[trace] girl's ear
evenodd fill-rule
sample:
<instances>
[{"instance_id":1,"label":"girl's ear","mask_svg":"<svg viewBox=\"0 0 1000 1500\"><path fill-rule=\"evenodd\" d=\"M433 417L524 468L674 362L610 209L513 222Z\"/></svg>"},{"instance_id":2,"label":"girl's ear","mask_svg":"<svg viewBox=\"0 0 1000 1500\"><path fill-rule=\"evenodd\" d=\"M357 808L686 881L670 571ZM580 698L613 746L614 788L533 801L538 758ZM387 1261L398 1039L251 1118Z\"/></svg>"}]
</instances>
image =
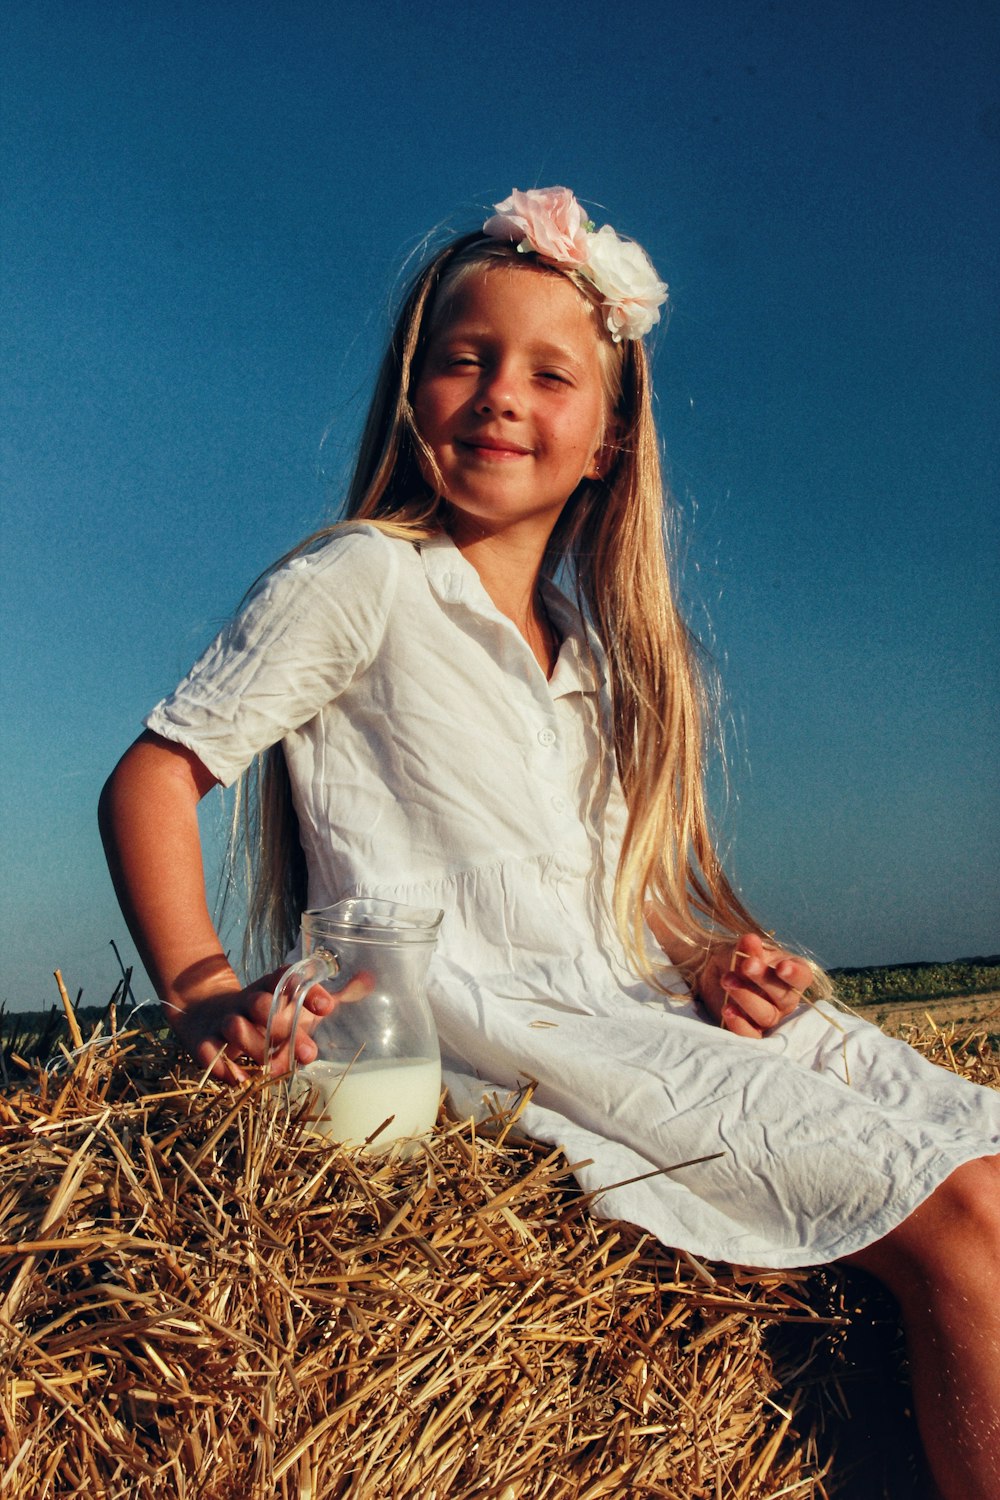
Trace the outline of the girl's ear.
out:
<instances>
[{"instance_id":1,"label":"girl's ear","mask_svg":"<svg viewBox=\"0 0 1000 1500\"><path fill-rule=\"evenodd\" d=\"M607 477L615 462L618 454L618 446L621 433L621 424L614 420L609 423L604 432L601 444L594 454L583 477L594 480Z\"/></svg>"}]
</instances>

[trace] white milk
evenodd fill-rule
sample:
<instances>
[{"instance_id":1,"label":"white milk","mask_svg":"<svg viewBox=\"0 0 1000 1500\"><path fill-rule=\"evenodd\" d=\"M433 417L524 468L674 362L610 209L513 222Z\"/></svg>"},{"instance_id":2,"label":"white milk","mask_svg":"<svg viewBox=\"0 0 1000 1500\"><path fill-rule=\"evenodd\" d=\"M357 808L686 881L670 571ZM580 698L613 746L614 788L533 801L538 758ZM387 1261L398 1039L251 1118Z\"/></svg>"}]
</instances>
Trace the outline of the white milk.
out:
<instances>
[{"instance_id":1,"label":"white milk","mask_svg":"<svg viewBox=\"0 0 1000 1500\"><path fill-rule=\"evenodd\" d=\"M345 1072L341 1064L317 1061L298 1068L290 1082L290 1097L293 1104L302 1099L308 1086L312 1099L308 1119L309 1129L341 1143L359 1146L390 1116L394 1116L366 1149L371 1153L386 1152L395 1140L424 1134L435 1125L441 1089L441 1069L439 1061L426 1059L402 1059L395 1061L357 1061Z\"/></svg>"}]
</instances>

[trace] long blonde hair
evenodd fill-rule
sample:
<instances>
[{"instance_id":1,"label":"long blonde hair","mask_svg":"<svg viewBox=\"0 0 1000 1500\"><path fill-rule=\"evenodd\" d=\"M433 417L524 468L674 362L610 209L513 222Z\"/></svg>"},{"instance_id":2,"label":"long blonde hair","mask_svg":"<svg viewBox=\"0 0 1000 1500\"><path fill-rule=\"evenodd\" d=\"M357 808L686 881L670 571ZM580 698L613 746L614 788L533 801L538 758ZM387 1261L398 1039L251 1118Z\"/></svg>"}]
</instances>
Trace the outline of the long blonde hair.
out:
<instances>
[{"instance_id":1,"label":"long blonde hair","mask_svg":"<svg viewBox=\"0 0 1000 1500\"><path fill-rule=\"evenodd\" d=\"M630 815L615 880L614 919L634 971L657 984L644 935L649 907L686 948L705 955L720 939L760 927L736 896L721 866L710 833L704 790L707 697L694 643L678 610L666 533L671 511L663 487L647 354L640 340L615 344L607 333L593 290L578 274L518 253L511 245L473 233L446 246L420 271L404 300L378 375L341 521L311 535L287 557L314 546L347 522L366 521L392 534L416 541L446 529L446 501L425 475L435 476L434 461L415 424L412 400L429 336L464 275L502 263L522 271L568 276L595 312L615 458L606 477L584 480L568 500L551 538L542 569L547 577L566 569L575 580L578 602L596 632L608 660L613 748ZM247 955L255 950L265 965L277 961L294 939L305 898L305 871L281 745L267 752L245 805L244 847L257 853L251 864Z\"/></svg>"}]
</instances>

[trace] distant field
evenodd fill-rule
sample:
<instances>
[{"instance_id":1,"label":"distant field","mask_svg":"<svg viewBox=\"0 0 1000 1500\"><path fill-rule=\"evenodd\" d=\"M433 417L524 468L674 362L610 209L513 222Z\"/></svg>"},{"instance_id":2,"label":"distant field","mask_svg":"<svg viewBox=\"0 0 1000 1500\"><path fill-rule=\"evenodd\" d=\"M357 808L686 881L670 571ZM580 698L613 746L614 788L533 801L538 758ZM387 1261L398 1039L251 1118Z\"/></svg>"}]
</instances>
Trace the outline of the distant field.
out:
<instances>
[{"instance_id":1,"label":"distant field","mask_svg":"<svg viewBox=\"0 0 1000 1500\"><path fill-rule=\"evenodd\" d=\"M945 999L880 1003L856 1008L858 1012L893 1035L903 1034L911 1025L923 1025L929 1016L938 1027L947 1028L953 1025L983 1031L996 1040L994 1045L1000 1045L1000 990L990 993Z\"/></svg>"},{"instance_id":2,"label":"distant field","mask_svg":"<svg viewBox=\"0 0 1000 1500\"><path fill-rule=\"evenodd\" d=\"M857 1009L889 1002L943 1000L958 996L985 995L1000 991L1000 956L992 955L940 963L932 962L831 970L840 998Z\"/></svg>"},{"instance_id":3,"label":"distant field","mask_svg":"<svg viewBox=\"0 0 1000 1500\"><path fill-rule=\"evenodd\" d=\"M1000 955L945 962L833 970L832 975L841 999L850 1007L895 1035L915 1024L922 1024L929 1014L937 1026L961 1025L984 1030L1000 1047ZM16 1064L9 1068L12 1053L28 1061L48 1058L59 1053L60 1044L70 1045L67 1020L61 1005L41 1011L7 1012L0 1006L0 1080L19 1071ZM88 1038L99 1024L107 1031L109 1006L81 1006L75 1015L83 1037ZM157 1030L160 1021L157 1009L145 1006L137 1023ZM118 1026L136 1024L119 1005L117 1014Z\"/></svg>"},{"instance_id":4,"label":"distant field","mask_svg":"<svg viewBox=\"0 0 1000 1500\"><path fill-rule=\"evenodd\" d=\"M839 994L846 1004L894 1035L904 1033L909 1026L924 1024L929 1015L937 1026L959 1025L983 1030L1000 1045L1000 958L989 956L955 961L951 963L928 963L839 970L832 973Z\"/></svg>"}]
</instances>

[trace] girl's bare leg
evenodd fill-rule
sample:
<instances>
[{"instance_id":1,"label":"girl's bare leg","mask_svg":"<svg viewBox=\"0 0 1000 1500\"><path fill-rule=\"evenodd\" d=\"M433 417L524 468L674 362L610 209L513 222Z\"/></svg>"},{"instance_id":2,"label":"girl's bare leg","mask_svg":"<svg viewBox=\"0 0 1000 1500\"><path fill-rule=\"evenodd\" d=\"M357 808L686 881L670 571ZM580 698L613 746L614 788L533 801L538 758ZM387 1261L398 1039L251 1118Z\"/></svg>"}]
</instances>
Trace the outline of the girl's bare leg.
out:
<instances>
[{"instance_id":1,"label":"girl's bare leg","mask_svg":"<svg viewBox=\"0 0 1000 1500\"><path fill-rule=\"evenodd\" d=\"M943 1500L1000 1500L1000 1156L971 1162L957 1170L906 1220L886 1237L846 1260L876 1276L893 1294L899 1303L910 1354L916 1415L929 1466Z\"/></svg>"}]
</instances>

